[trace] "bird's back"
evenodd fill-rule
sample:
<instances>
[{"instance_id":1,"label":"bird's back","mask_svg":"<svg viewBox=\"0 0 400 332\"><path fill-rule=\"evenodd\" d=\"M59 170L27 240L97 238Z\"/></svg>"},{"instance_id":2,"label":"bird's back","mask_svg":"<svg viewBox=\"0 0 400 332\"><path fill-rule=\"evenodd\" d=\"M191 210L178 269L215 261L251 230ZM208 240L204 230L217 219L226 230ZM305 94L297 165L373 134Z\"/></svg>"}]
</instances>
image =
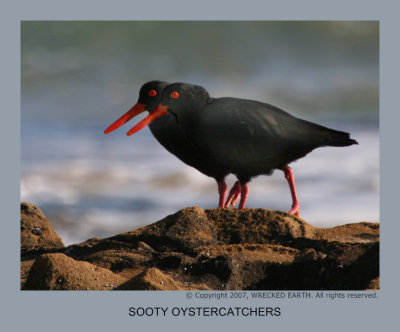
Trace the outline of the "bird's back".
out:
<instances>
[{"instance_id":1,"label":"bird's back","mask_svg":"<svg viewBox=\"0 0 400 332\"><path fill-rule=\"evenodd\" d=\"M188 135L215 160L222 163L235 174L241 174L245 177L250 177L261 174L267 174L276 168L281 168L289 163L302 157L317 147L326 146L345 146L357 143L349 138L349 134L331 129L294 117L288 113L268 104L255 101L232 98L218 98L201 111L195 113L194 126L186 130Z\"/></svg>"}]
</instances>

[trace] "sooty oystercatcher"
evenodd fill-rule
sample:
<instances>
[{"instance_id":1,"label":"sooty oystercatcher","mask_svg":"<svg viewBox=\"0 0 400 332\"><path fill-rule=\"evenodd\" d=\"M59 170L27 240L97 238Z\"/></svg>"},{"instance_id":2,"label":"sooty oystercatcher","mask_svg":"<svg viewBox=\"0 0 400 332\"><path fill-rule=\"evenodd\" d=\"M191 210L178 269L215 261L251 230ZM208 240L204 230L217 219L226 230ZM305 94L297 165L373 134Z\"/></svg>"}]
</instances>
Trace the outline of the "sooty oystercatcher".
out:
<instances>
[{"instance_id":1,"label":"sooty oystercatcher","mask_svg":"<svg viewBox=\"0 0 400 332\"><path fill-rule=\"evenodd\" d=\"M296 193L293 173L288 164L304 156L318 147L329 146L343 147L358 143L347 133L335 130L304 120L297 118L282 110L272 105L256 101L234 98L211 98L206 90L199 86L181 83L175 83L164 87L159 105L151 112L149 116L130 130L128 134L133 134L159 117L168 116L177 123L187 140L208 158L201 160L202 166L220 169L225 173L232 173L236 175L240 183L240 193L241 197L239 209L243 209L249 192L248 183L253 177L264 174L269 175L276 169L282 170L289 184L292 197L292 206L289 212L298 216L300 208Z\"/></svg>"}]
</instances>

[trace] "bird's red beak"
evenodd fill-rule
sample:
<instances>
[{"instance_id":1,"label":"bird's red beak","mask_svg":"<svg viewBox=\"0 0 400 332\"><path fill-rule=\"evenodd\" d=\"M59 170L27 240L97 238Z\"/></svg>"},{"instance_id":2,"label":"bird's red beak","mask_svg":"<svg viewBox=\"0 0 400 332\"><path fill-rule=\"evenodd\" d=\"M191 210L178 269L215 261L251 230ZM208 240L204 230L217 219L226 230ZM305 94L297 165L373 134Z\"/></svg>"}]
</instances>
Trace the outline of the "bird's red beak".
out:
<instances>
[{"instance_id":1,"label":"bird's red beak","mask_svg":"<svg viewBox=\"0 0 400 332\"><path fill-rule=\"evenodd\" d=\"M168 107L160 104L159 104L157 108L152 112L144 119L137 124L131 129L127 132L128 137L129 136L137 132L153 122L155 120L165 114L169 112L167 111Z\"/></svg>"},{"instance_id":2,"label":"bird's red beak","mask_svg":"<svg viewBox=\"0 0 400 332\"><path fill-rule=\"evenodd\" d=\"M123 115L116 121L107 128L103 133L107 134L118 128L127 122L135 116L145 111L146 104L137 103L127 112Z\"/></svg>"}]
</instances>

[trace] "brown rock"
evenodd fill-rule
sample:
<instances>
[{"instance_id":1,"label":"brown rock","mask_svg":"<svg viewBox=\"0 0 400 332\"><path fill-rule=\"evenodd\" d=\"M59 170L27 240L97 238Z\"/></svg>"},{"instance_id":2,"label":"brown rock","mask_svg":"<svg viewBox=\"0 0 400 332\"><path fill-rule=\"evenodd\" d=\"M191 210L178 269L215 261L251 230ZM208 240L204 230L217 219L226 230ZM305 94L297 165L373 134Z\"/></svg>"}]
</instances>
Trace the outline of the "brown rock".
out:
<instances>
[{"instance_id":1,"label":"brown rock","mask_svg":"<svg viewBox=\"0 0 400 332\"><path fill-rule=\"evenodd\" d=\"M27 279L31 268L35 261L35 259L31 259L29 260L21 261L20 270L20 285L21 289L22 289Z\"/></svg>"},{"instance_id":2,"label":"brown rock","mask_svg":"<svg viewBox=\"0 0 400 332\"><path fill-rule=\"evenodd\" d=\"M267 269L269 265L291 264L295 260L299 250L279 245L263 244L233 244L227 245L201 247L197 252L195 264L185 265L187 274L193 277L199 282L205 283L213 289L235 289L237 290L250 288L256 282L264 278Z\"/></svg>"},{"instance_id":3,"label":"brown rock","mask_svg":"<svg viewBox=\"0 0 400 332\"><path fill-rule=\"evenodd\" d=\"M343 225L330 228L318 228L316 231L316 237L320 239L324 239L330 241L335 241L351 243L368 243L372 241L379 241L379 224L377 223L359 222L361 223L351 223Z\"/></svg>"},{"instance_id":4,"label":"brown rock","mask_svg":"<svg viewBox=\"0 0 400 332\"><path fill-rule=\"evenodd\" d=\"M111 290L127 280L117 275L106 269L81 261L77 261L62 254L56 253L54 254L44 254L37 258L32 267L23 289L38 290Z\"/></svg>"},{"instance_id":5,"label":"brown rock","mask_svg":"<svg viewBox=\"0 0 400 332\"><path fill-rule=\"evenodd\" d=\"M28 203L21 203L21 249L46 248L57 248L64 247L63 241L56 233L53 229L50 223L41 210L32 204Z\"/></svg>"},{"instance_id":6,"label":"brown rock","mask_svg":"<svg viewBox=\"0 0 400 332\"><path fill-rule=\"evenodd\" d=\"M197 247L201 245L212 244L217 244L216 236L214 232L212 220L209 219L205 211L198 207L187 208L165 218L158 222L131 232L124 233L111 238L120 241L127 242L127 241L136 243L140 241L148 244L149 246L158 251L189 250Z\"/></svg>"},{"instance_id":7,"label":"brown rock","mask_svg":"<svg viewBox=\"0 0 400 332\"><path fill-rule=\"evenodd\" d=\"M185 283L177 281L172 278L168 275L155 268L149 268L144 271L133 278L126 283L120 286L118 289L123 290L129 289L132 290L199 290L212 290L205 285L189 285L189 283Z\"/></svg>"},{"instance_id":8,"label":"brown rock","mask_svg":"<svg viewBox=\"0 0 400 332\"><path fill-rule=\"evenodd\" d=\"M69 264L81 264L85 261L125 281L120 283L118 289L171 290L209 289L238 290L244 289L253 290L291 289L306 290L350 290L377 289L379 285L379 223L356 223L330 228L317 228L297 217L284 212L261 209L219 209L203 210L198 207L190 207L177 212L153 224L106 239L91 239L79 244L70 246L64 250L69 257ZM44 271L40 278L45 278L53 268L46 257L44 269L42 259L47 256L39 251L30 254L25 260L42 255L37 259L23 289L32 289L31 275L35 269ZM79 286L71 282L62 287L69 289ZM59 263L60 271L68 270ZM101 285L86 286L101 289Z\"/></svg>"},{"instance_id":9,"label":"brown rock","mask_svg":"<svg viewBox=\"0 0 400 332\"><path fill-rule=\"evenodd\" d=\"M135 243L143 241L158 251L175 251L192 252L196 248L200 246L239 243L268 243L301 238L314 238L317 229L301 219L283 212L260 209L247 209L243 210L233 209L213 209L205 211L198 207L191 207L182 210L155 223L142 228L115 236L112 240Z\"/></svg>"},{"instance_id":10,"label":"brown rock","mask_svg":"<svg viewBox=\"0 0 400 332\"><path fill-rule=\"evenodd\" d=\"M379 289L379 285L380 279L379 277L377 278L376 278L370 281L369 286L368 284L368 289L366 290L374 290Z\"/></svg>"}]
</instances>

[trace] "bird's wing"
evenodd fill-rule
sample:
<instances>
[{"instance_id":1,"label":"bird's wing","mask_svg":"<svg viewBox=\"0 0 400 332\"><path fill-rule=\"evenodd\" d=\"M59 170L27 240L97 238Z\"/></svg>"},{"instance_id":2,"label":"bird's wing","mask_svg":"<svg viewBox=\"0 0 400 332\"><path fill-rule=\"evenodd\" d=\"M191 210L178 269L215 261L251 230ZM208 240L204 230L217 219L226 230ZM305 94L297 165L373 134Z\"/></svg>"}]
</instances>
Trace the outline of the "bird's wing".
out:
<instances>
[{"instance_id":1,"label":"bird's wing","mask_svg":"<svg viewBox=\"0 0 400 332\"><path fill-rule=\"evenodd\" d=\"M193 139L199 147L203 149L212 158L228 165L234 165L239 169L260 169L264 167L266 171L281 166L304 155L313 149L310 140L307 126L300 120L281 110L270 105L254 101L231 98L219 98L201 112L197 113L196 125L193 129Z\"/></svg>"}]
</instances>

